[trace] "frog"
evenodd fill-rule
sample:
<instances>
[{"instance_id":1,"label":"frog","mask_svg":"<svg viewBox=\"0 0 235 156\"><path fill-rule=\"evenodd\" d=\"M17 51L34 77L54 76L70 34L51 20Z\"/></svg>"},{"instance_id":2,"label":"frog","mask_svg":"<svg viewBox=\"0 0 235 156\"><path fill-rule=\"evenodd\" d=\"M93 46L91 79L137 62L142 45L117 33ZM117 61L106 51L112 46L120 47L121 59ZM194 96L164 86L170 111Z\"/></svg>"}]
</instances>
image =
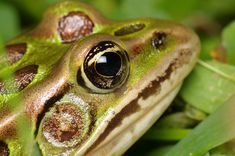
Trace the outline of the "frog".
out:
<instances>
[{"instance_id":1,"label":"frog","mask_svg":"<svg viewBox=\"0 0 235 156\"><path fill-rule=\"evenodd\" d=\"M132 19L120 21L108 19L90 5L76 1L63 1L48 8L44 15L42 20L35 28L16 37L6 44L6 54L0 57L0 147L1 155L27 155L36 149L40 155L66 155L70 156L89 155L122 155L153 125L168 108L176 96L184 80L196 64L200 50L200 41L196 33L186 26L171 21L152 18L146 18ZM31 148L25 148L28 136L31 136Z\"/></svg>"}]
</instances>

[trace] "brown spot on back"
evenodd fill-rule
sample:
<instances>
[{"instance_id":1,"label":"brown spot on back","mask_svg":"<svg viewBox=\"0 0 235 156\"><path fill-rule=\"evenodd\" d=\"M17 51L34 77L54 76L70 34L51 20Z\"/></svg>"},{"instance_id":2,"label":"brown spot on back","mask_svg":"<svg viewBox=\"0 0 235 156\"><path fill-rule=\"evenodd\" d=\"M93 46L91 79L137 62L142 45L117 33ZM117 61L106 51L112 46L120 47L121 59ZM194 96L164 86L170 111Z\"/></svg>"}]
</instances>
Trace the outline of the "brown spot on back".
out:
<instances>
[{"instance_id":1,"label":"brown spot on back","mask_svg":"<svg viewBox=\"0 0 235 156\"><path fill-rule=\"evenodd\" d=\"M18 44L10 45L6 46L7 53L8 59L8 61L11 63L9 64L13 64L20 60L23 56L27 49L27 47L26 43L22 43Z\"/></svg>"},{"instance_id":2,"label":"brown spot on back","mask_svg":"<svg viewBox=\"0 0 235 156\"><path fill-rule=\"evenodd\" d=\"M23 90L26 87L32 82L34 78L37 73L38 67L37 65L29 65L31 66L27 66L15 72L14 78L12 79L10 78L6 80L0 80L0 93L3 94L7 94L12 93Z\"/></svg>"},{"instance_id":3,"label":"brown spot on back","mask_svg":"<svg viewBox=\"0 0 235 156\"><path fill-rule=\"evenodd\" d=\"M92 33L94 25L92 21L88 16L81 12L70 12L68 15L61 18L58 25L58 31L61 37L63 43L69 43L77 40Z\"/></svg>"},{"instance_id":4,"label":"brown spot on back","mask_svg":"<svg viewBox=\"0 0 235 156\"><path fill-rule=\"evenodd\" d=\"M36 65L32 65L25 67L19 70L15 73L15 80L17 83L17 87L18 85L19 90L21 90L28 86L33 80L36 74L37 74L38 66Z\"/></svg>"},{"instance_id":5,"label":"brown spot on back","mask_svg":"<svg viewBox=\"0 0 235 156\"><path fill-rule=\"evenodd\" d=\"M3 156L9 156L10 155L10 151L9 151L8 147L4 142L0 141L0 155Z\"/></svg>"}]
</instances>

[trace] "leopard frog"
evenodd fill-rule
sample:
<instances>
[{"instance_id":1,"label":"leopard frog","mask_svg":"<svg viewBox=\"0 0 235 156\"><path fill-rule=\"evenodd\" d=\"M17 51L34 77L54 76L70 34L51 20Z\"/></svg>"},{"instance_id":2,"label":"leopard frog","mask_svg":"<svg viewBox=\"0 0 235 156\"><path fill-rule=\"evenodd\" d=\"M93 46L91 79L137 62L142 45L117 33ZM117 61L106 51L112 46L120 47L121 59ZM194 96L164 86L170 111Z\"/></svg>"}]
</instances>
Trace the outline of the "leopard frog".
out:
<instances>
[{"instance_id":1,"label":"leopard frog","mask_svg":"<svg viewBox=\"0 0 235 156\"><path fill-rule=\"evenodd\" d=\"M74 1L64 1L48 8L41 22L36 28L17 37L6 44L6 54L1 56L0 63L0 148L2 155L27 155L37 149L41 155L121 155L146 132L168 107L178 92L185 77L189 74L196 62L200 49L200 43L196 34L187 27L168 21L150 18L121 21L115 21L106 19L97 11L89 5ZM30 147L26 140L31 140Z\"/></svg>"}]
</instances>

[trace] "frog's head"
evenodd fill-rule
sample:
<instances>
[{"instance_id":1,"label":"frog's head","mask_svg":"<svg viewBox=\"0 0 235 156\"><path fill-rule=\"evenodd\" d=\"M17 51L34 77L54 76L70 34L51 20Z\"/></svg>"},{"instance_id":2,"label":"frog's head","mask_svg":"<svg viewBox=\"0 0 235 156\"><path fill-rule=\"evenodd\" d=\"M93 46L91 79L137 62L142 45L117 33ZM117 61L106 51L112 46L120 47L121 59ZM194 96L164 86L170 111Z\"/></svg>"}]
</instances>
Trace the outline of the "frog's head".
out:
<instances>
[{"instance_id":1,"label":"frog's head","mask_svg":"<svg viewBox=\"0 0 235 156\"><path fill-rule=\"evenodd\" d=\"M51 153L56 154L66 152L80 155L87 154L101 154L99 155L122 153L136 141L156 120L165 110L169 105L175 96L185 76L190 72L196 61L199 49L199 41L195 34L186 28L182 26L163 21L153 20L140 20L139 22L146 24L146 28L132 33L125 36L123 31L122 37L110 35L106 33L97 34L89 36L75 43L69 50L61 62L60 69L57 67L58 72L65 71L67 79L70 89L66 91L59 101L53 104L41 122L37 138L42 151L46 154ZM121 24L125 27L128 25L133 25L132 21Z\"/></svg>"},{"instance_id":2,"label":"frog's head","mask_svg":"<svg viewBox=\"0 0 235 156\"><path fill-rule=\"evenodd\" d=\"M10 44L17 44L23 42L29 47L24 56L14 64L12 68L20 69L22 66L37 65L35 76L21 92L24 105L24 111L32 119L37 141L41 150L44 155L56 155L60 154L69 155L82 155L86 154L101 155L116 155L125 152L159 117L167 108L177 93L183 80L192 69L196 62L200 47L198 37L190 30L184 26L167 21L148 18L118 22L107 20L101 16L93 9L86 5L71 1L59 4L47 11L43 22L34 30L25 35L21 36ZM83 21L84 27L77 21ZM42 50L46 52L42 56ZM4 131L0 128L0 134ZM28 60L31 55L31 61Z\"/></svg>"}]
</instances>

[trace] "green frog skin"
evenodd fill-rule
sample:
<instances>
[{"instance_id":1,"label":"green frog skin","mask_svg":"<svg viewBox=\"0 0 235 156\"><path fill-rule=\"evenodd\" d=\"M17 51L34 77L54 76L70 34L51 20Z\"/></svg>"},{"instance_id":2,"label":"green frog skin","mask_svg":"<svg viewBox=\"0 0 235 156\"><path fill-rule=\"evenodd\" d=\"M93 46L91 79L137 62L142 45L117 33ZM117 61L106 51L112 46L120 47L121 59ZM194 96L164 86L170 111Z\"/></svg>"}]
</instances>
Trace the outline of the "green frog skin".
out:
<instances>
[{"instance_id":1,"label":"green frog skin","mask_svg":"<svg viewBox=\"0 0 235 156\"><path fill-rule=\"evenodd\" d=\"M48 8L42 21L36 28L9 41L6 46L6 55L2 55L0 59L0 150L3 155L27 155L33 149L27 149L22 141L22 127L28 129L28 134L32 134L35 145L42 155L77 155L121 155L145 133L169 106L179 90L184 79L190 72L196 63L200 49L200 43L196 34L184 26L168 21L149 18L121 21L114 21L106 19L90 6L76 1L64 1Z\"/></svg>"}]
</instances>

